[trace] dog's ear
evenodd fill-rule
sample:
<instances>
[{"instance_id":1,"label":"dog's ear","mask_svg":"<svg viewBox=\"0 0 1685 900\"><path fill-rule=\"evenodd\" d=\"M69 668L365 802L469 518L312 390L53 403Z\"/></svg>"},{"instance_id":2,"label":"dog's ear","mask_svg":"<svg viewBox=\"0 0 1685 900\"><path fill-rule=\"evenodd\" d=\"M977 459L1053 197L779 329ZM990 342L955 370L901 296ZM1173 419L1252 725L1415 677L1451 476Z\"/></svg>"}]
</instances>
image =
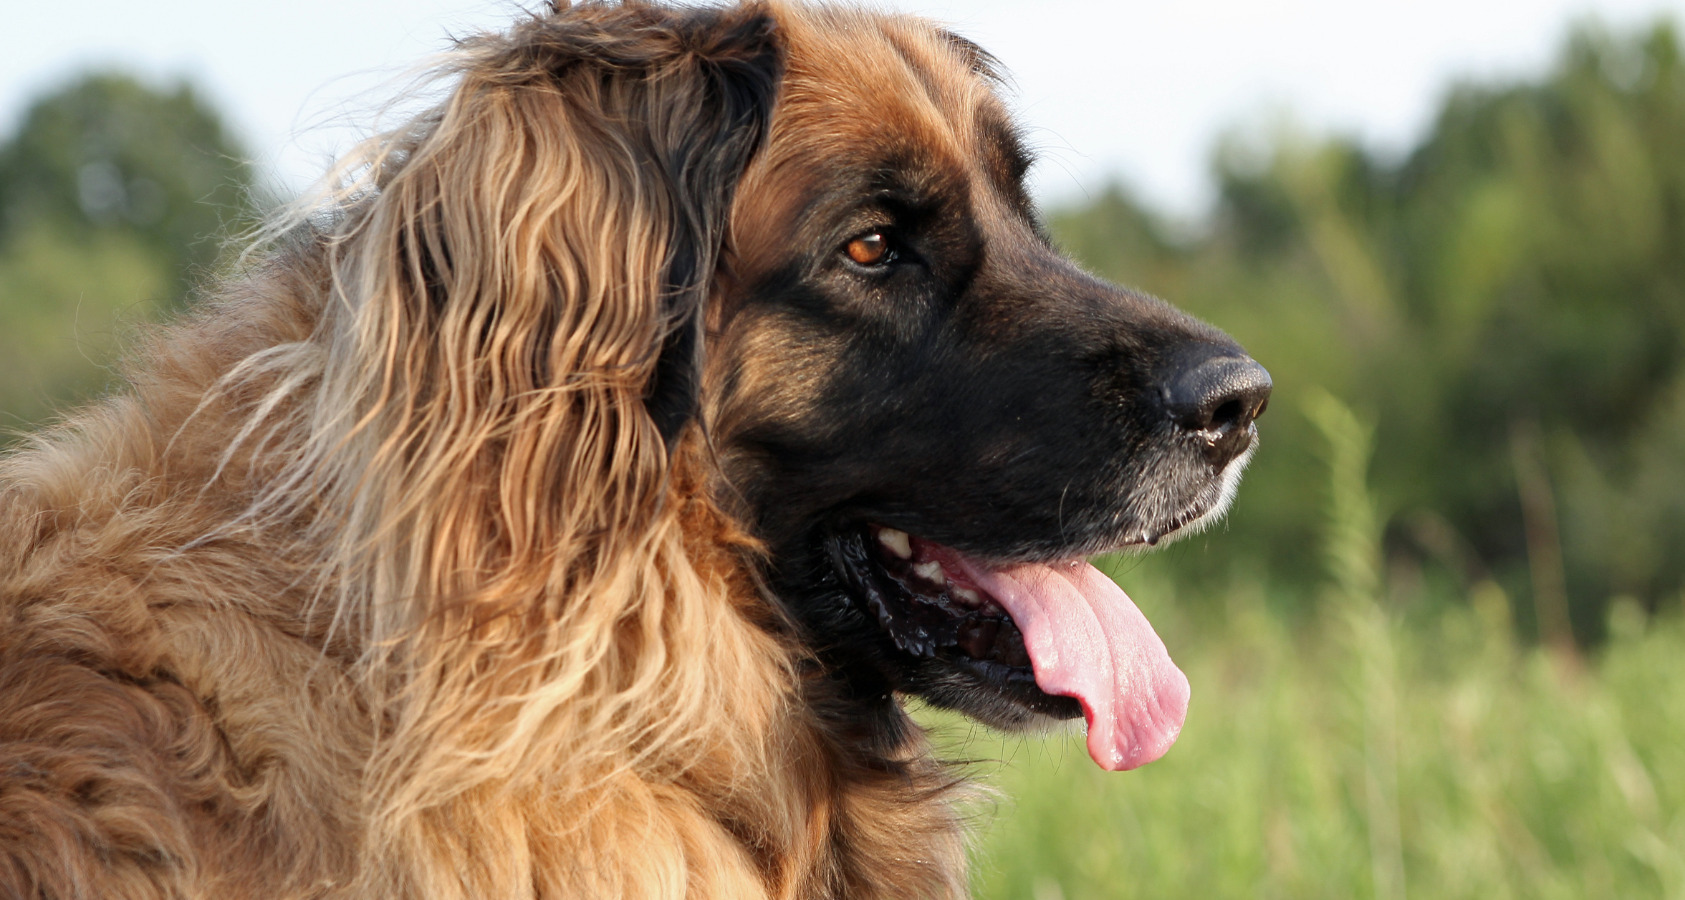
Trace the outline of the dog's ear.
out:
<instances>
[{"instance_id":1,"label":"dog's ear","mask_svg":"<svg viewBox=\"0 0 1685 900\"><path fill-rule=\"evenodd\" d=\"M773 40L773 22L765 13L730 15L717 10L699 9L681 13L681 29L695 50L698 63L685 83L662 92L657 109L653 109L651 136L675 195L689 201L673 207L663 303L669 327L646 399L647 409L669 449L699 408L704 307L722 244L737 182L766 132L778 81L780 58Z\"/></svg>"},{"instance_id":2,"label":"dog's ear","mask_svg":"<svg viewBox=\"0 0 1685 900\"><path fill-rule=\"evenodd\" d=\"M506 362L533 365L532 390L554 389L556 379L635 379L650 423L668 450L699 407L703 309L725 236L735 186L766 133L783 65L774 20L764 7L668 9L630 2L618 5L580 4L523 22L512 33L468 39L461 47L460 83L449 102L375 166L394 173L374 176L381 195L366 232L396 236L390 257L403 262L397 293L430 297L426 310L406 310L411 334L473 335L492 343L460 347L436 372ZM525 387L523 374L507 369L509 390Z\"/></svg>"},{"instance_id":3,"label":"dog's ear","mask_svg":"<svg viewBox=\"0 0 1685 900\"><path fill-rule=\"evenodd\" d=\"M699 408L703 309L725 233L736 184L766 132L781 70L773 18L756 5L732 11L712 8L669 9L630 3L619 7L577 6L535 23L527 37L512 48L516 55L532 54L532 63L548 71L565 94L596 94L602 103L603 127L623 131L603 138L626 142L644 164L638 176L650 179L667 202L660 203L666 247L660 266L660 301L664 334L645 393L646 410L669 449Z\"/></svg>"},{"instance_id":4,"label":"dog's ear","mask_svg":"<svg viewBox=\"0 0 1685 900\"><path fill-rule=\"evenodd\" d=\"M625 129L624 135L653 167L644 174L657 180L671 201L665 205L666 248L661 267L661 306L665 332L645 395L646 409L668 449L699 409L703 310L722 244L737 181L766 133L782 65L772 17L757 5L735 10L700 8L671 10L629 3L619 8L576 6L538 23L523 47L568 90L579 91L580 81L593 82L607 102L608 123Z\"/></svg>"},{"instance_id":5,"label":"dog's ear","mask_svg":"<svg viewBox=\"0 0 1685 900\"><path fill-rule=\"evenodd\" d=\"M366 190L353 196L331 247L331 282L342 301L329 306L325 333L339 335L324 387L356 415L322 433L322 451L350 459L349 441L364 447L346 481L361 495L411 498L384 511L367 510L369 534L405 535L417 549L390 553L394 567L410 553L432 561L431 585L397 585L413 596L469 597L517 570L567 556L572 538L601 543L638 531L660 507L673 443L697 409L703 309L724 240L735 186L766 132L783 64L773 19L764 7L669 9L629 2L580 4L462 44L450 69L459 81L443 104L399 131L373 139L357 157Z\"/></svg>"},{"instance_id":6,"label":"dog's ear","mask_svg":"<svg viewBox=\"0 0 1685 900\"><path fill-rule=\"evenodd\" d=\"M398 666L370 682L394 691L392 729L369 771L389 841L416 810L436 808L453 791L490 781L506 786L543 775L546 792L570 777L587 784L626 764L626 747L658 746L712 708L687 686L717 680L698 668L714 656L668 643L716 638L710 615L737 615L686 562L671 444L695 413L703 308L725 237L734 187L766 131L782 64L773 18L763 8L665 10L631 0L622 4L583 3L462 44L447 70L456 84L436 109L366 143L349 165L357 178L325 240L331 298L322 311L319 401L309 406L313 432L287 482L322 511L338 614L365 617L371 672ZM568 746L566 774L547 755Z\"/></svg>"}]
</instances>

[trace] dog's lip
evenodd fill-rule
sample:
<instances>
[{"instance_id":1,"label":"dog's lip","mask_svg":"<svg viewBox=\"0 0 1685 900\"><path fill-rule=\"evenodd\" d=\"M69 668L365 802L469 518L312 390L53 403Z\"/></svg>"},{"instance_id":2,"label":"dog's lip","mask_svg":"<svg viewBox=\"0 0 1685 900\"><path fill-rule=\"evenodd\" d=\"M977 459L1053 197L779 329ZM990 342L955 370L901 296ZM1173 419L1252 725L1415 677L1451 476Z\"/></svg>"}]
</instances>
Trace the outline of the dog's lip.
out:
<instances>
[{"instance_id":1,"label":"dog's lip","mask_svg":"<svg viewBox=\"0 0 1685 900\"><path fill-rule=\"evenodd\" d=\"M1201 530L1197 525L1211 517L1223 504L1216 502L1196 502L1186 509L1162 522L1136 526L1126 531L1123 538L1110 547L1102 548L1089 555L1097 556L1105 553L1126 550L1140 550L1153 548L1166 541L1174 540ZM1046 562L1061 562L1057 559Z\"/></svg>"},{"instance_id":2,"label":"dog's lip","mask_svg":"<svg viewBox=\"0 0 1685 900\"><path fill-rule=\"evenodd\" d=\"M847 529L830 542L835 566L857 598L899 649L917 658L942 658L954 662L991 664L968 667L980 675L997 674L996 668L1013 671L1026 683L1033 683L1031 664L1015 622L1001 606L969 580L952 549L878 524Z\"/></svg>"},{"instance_id":3,"label":"dog's lip","mask_svg":"<svg viewBox=\"0 0 1685 900\"><path fill-rule=\"evenodd\" d=\"M1178 536L1179 532L1188 524L1197 520L1205 513L1202 511L1189 511L1173 518L1163 525L1143 526L1127 534L1113 549L1121 550L1128 549L1139 549L1156 547L1161 541Z\"/></svg>"}]
</instances>

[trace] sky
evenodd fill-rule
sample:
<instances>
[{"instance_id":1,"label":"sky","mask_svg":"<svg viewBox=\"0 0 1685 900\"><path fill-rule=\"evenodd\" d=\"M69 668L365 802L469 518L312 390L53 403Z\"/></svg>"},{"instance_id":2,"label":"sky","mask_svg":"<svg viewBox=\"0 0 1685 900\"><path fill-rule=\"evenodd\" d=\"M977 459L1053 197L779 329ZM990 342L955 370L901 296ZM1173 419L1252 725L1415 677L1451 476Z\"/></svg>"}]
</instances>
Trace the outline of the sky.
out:
<instances>
[{"instance_id":1,"label":"sky","mask_svg":"<svg viewBox=\"0 0 1685 900\"><path fill-rule=\"evenodd\" d=\"M1062 202L1095 194L1114 178L1171 217L1194 221L1214 200L1209 161L1219 135L1290 122L1309 133L1353 135L1383 153L1402 154L1426 131L1441 98L1455 80L1512 80L1542 73L1556 53L1570 23L1590 18L1618 31L1644 25L1663 15L1685 24L1683 0L1180 0L880 0L876 5L939 19L994 52L1013 75L1012 101L1042 157L1032 175L1034 189L1045 201ZM122 69L164 86L184 76L204 90L261 164L286 190L303 188L372 122L382 102L403 88L418 62L448 46L449 35L498 28L523 7L509 0L295 0L265 3L195 0L148 4L125 0L83 0L73 5L18 3L7 13L8 49L0 58L0 135L12 130L31 98L87 68Z\"/></svg>"}]
</instances>

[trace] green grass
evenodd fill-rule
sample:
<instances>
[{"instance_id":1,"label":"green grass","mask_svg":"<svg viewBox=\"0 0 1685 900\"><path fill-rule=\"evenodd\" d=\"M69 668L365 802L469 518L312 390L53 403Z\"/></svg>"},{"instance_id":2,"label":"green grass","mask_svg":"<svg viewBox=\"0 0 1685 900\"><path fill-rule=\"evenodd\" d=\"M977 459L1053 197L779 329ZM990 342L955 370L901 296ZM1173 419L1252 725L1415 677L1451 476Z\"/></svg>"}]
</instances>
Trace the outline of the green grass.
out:
<instances>
[{"instance_id":1,"label":"green grass","mask_svg":"<svg viewBox=\"0 0 1685 900\"><path fill-rule=\"evenodd\" d=\"M157 317L171 292L169 273L141 241L120 233L77 234L47 226L22 231L0 246L0 448L17 433L100 394L115 377L115 362L126 337L135 325Z\"/></svg>"},{"instance_id":2,"label":"green grass","mask_svg":"<svg viewBox=\"0 0 1685 900\"><path fill-rule=\"evenodd\" d=\"M1407 618L1392 609L1376 574L1375 517L1361 486L1368 432L1345 410L1315 401L1309 410L1330 443L1329 589L1309 617L1287 622L1257 583L1235 583L1210 615L1212 602L1194 603L1141 569L1118 577L1151 619L1192 682L1193 698L1184 733L1165 759L1131 773L1107 774L1089 762L1078 735L1002 738L952 718L928 714L950 756L982 760L975 769L1001 793L978 811L982 831L973 859L978 896L1019 900L1098 898L1608 898L1685 897L1685 625L1674 614L1651 620L1632 603L1615 605L1608 643L1587 660L1522 646L1513 637L1510 599L1489 582Z\"/></svg>"},{"instance_id":3,"label":"green grass","mask_svg":"<svg viewBox=\"0 0 1685 900\"><path fill-rule=\"evenodd\" d=\"M986 817L975 859L978 895L987 898L1238 897L1624 898L1685 896L1685 629L1676 619L1647 623L1635 608L1620 607L1611 643L1589 664L1572 663L1514 645L1502 595L1482 588L1473 607L1447 609L1429 626L1385 620L1369 634L1333 617L1292 631L1255 596L1237 590L1220 631L1190 630L1144 590L1136 593L1193 682L1194 697L1184 734L1165 759L1132 773L1106 774L1088 761L1079 737L1002 738L945 719L950 754L1001 761L977 766L1002 795Z\"/></svg>"}]
</instances>

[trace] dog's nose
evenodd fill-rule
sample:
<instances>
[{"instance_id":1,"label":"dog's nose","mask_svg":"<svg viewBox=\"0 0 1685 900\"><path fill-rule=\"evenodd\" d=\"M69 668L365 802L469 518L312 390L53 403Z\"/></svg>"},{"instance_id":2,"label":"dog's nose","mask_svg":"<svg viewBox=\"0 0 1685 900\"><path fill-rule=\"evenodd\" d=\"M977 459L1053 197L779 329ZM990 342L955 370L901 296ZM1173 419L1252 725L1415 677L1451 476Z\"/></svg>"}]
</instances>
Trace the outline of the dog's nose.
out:
<instances>
[{"instance_id":1,"label":"dog's nose","mask_svg":"<svg viewBox=\"0 0 1685 900\"><path fill-rule=\"evenodd\" d=\"M1178 370L1170 375L1161 391L1166 410L1177 426L1198 436L1205 444L1204 455L1213 468L1220 470L1249 447L1252 441L1251 423L1266 409L1272 388L1271 378L1263 367L1234 348L1215 345L1204 345L1179 361Z\"/></svg>"}]
</instances>

